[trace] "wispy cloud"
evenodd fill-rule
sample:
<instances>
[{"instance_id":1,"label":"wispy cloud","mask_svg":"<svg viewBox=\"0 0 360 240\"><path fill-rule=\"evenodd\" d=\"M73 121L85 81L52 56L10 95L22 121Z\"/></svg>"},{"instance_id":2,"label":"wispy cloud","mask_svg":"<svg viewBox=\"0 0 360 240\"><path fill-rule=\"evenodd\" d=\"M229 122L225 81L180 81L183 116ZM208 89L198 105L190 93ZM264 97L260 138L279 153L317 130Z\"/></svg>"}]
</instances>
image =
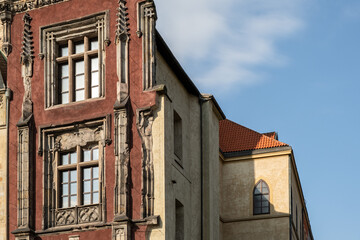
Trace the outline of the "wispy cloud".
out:
<instances>
[{"instance_id":1,"label":"wispy cloud","mask_svg":"<svg viewBox=\"0 0 360 240\"><path fill-rule=\"evenodd\" d=\"M249 85L257 82L262 79L262 73L258 70L262 66L272 66L286 63L286 56L278 52L276 45L277 41L295 33L304 25L299 15L299 9L305 0L197 0L155 0L159 14L158 28L182 64L186 66L198 66L190 74L203 90L208 91L215 87L219 90L220 82L222 90L232 89L236 86Z\"/></svg>"}]
</instances>

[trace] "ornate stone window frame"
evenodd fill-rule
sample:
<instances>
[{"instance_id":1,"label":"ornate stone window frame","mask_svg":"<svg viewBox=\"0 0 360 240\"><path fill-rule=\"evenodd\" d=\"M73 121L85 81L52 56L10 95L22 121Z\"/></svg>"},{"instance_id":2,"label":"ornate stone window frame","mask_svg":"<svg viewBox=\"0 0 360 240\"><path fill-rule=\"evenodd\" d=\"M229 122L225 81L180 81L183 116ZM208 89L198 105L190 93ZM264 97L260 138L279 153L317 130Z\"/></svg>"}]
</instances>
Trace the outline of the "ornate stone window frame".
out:
<instances>
[{"instance_id":1,"label":"ornate stone window frame","mask_svg":"<svg viewBox=\"0 0 360 240\"><path fill-rule=\"evenodd\" d=\"M99 44L98 48L99 68L99 83L100 81L99 98L104 97L105 93L105 47L108 46L110 42L109 37L109 11L105 11L75 19L45 26L40 28L40 52L39 57L44 60L44 75L45 107L48 108L56 105L60 103L58 98L58 65L55 58L58 56L59 47L58 46L67 41L82 38L89 36L97 36Z\"/></svg>"},{"instance_id":2,"label":"ornate stone window frame","mask_svg":"<svg viewBox=\"0 0 360 240\"><path fill-rule=\"evenodd\" d=\"M43 218L42 229L58 228L64 226L69 227L81 224L91 224L104 223L106 214L105 187L105 162L104 158L106 145L110 143L110 116L106 117L67 125L46 127L40 128L40 145L38 154L43 156ZM99 151L99 158L98 162L99 172L99 191L100 199L98 204L78 205L74 207L60 208L59 201L59 179L58 172L59 158L60 154L80 147L98 147Z\"/></svg>"}]
</instances>

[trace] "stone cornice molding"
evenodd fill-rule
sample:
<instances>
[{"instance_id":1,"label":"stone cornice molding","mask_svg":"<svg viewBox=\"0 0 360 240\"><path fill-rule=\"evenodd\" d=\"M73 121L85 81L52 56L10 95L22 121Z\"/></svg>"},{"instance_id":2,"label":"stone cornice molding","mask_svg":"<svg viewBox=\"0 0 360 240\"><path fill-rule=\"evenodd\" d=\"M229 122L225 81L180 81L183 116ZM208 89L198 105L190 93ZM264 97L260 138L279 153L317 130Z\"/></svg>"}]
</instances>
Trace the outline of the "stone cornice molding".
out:
<instances>
[{"instance_id":1,"label":"stone cornice molding","mask_svg":"<svg viewBox=\"0 0 360 240\"><path fill-rule=\"evenodd\" d=\"M0 3L0 12L7 11L9 11L15 14L16 13L26 12L27 11L51 5L61 2L67 1L69 0L31 0L23 1L19 0L21 1L13 1L15 2L9 1L5 1Z\"/></svg>"}]
</instances>

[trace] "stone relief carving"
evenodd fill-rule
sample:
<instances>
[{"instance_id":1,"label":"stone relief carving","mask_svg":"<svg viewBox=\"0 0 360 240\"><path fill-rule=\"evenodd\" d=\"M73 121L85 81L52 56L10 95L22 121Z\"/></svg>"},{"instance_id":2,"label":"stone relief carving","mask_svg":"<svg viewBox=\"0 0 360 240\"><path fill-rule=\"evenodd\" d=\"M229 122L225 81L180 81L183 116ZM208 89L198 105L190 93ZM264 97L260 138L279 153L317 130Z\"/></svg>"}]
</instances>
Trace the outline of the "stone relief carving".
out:
<instances>
[{"instance_id":1,"label":"stone relief carving","mask_svg":"<svg viewBox=\"0 0 360 240\"><path fill-rule=\"evenodd\" d=\"M95 222L100 220L100 214L99 207L97 206L90 206L88 207L83 207L78 209L79 223Z\"/></svg>"},{"instance_id":2,"label":"stone relief carving","mask_svg":"<svg viewBox=\"0 0 360 240\"><path fill-rule=\"evenodd\" d=\"M119 110L115 110L115 174L115 208L114 206L115 214L115 219L123 219L128 217L129 191L129 181L128 177L129 171L129 165L128 126L128 122L127 109L123 108Z\"/></svg>"},{"instance_id":3,"label":"stone relief carving","mask_svg":"<svg viewBox=\"0 0 360 240\"><path fill-rule=\"evenodd\" d=\"M142 37L143 61L143 90L148 90L155 86L155 63L156 65L155 58L156 49L155 38L155 31L156 33L155 26L157 17L155 5L153 0L145 0L147 1L140 2L138 8L139 9L138 16L138 28L137 33L138 37Z\"/></svg>"},{"instance_id":4,"label":"stone relief carving","mask_svg":"<svg viewBox=\"0 0 360 240\"><path fill-rule=\"evenodd\" d=\"M117 20L116 28L117 26L116 32L116 36L115 41L117 49L116 53L117 59L117 73L118 77L117 88L117 100L115 106L121 105L122 102L127 98L128 94L128 50L129 36L130 36L129 32L128 13L127 14L126 0L119 0L119 6L117 16L118 16Z\"/></svg>"},{"instance_id":5,"label":"stone relief carving","mask_svg":"<svg viewBox=\"0 0 360 240\"><path fill-rule=\"evenodd\" d=\"M100 140L105 139L104 132L101 126L96 128L91 128L75 129L74 131L60 135L55 138L55 144L59 149L66 150L73 148L78 145L81 146L86 146L88 143L102 141Z\"/></svg>"},{"instance_id":6,"label":"stone relief carving","mask_svg":"<svg viewBox=\"0 0 360 240\"><path fill-rule=\"evenodd\" d=\"M5 54L7 56L12 52L11 35L11 30L12 16L11 9L8 8L8 7L4 7L1 9L0 10L0 19L3 26L3 36L2 43L3 41L2 50ZM0 3L0 8L1 8L1 4Z\"/></svg>"},{"instance_id":7,"label":"stone relief carving","mask_svg":"<svg viewBox=\"0 0 360 240\"><path fill-rule=\"evenodd\" d=\"M56 221L56 225L58 226L74 224L76 223L76 214L75 209L61 209L63 210L58 210L56 213L56 218L55 216Z\"/></svg>"},{"instance_id":8,"label":"stone relief carving","mask_svg":"<svg viewBox=\"0 0 360 240\"><path fill-rule=\"evenodd\" d=\"M29 118L32 114L31 88L31 80L33 72L33 57L34 59L33 53L34 53L33 49L33 45L31 28L30 24L32 19L28 13L26 13L23 18L24 24L23 39L23 43L21 55L22 76L23 80L24 88L25 92L24 93L22 108L22 116L21 121L24 121Z\"/></svg>"},{"instance_id":9,"label":"stone relief carving","mask_svg":"<svg viewBox=\"0 0 360 240\"><path fill-rule=\"evenodd\" d=\"M143 218L149 217L154 215L154 171L152 151L153 142L152 141L152 126L154 118L152 111L149 107L149 109L137 109L137 126L139 134L141 138L142 146L142 190L141 213Z\"/></svg>"},{"instance_id":10,"label":"stone relief carving","mask_svg":"<svg viewBox=\"0 0 360 240\"><path fill-rule=\"evenodd\" d=\"M66 0L30 0L24 1L20 0L18 1L10 2L6 2L0 3L0 11L11 11L15 13L18 13L30 10L37 8L42 7L53 4L65 1L68 1Z\"/></svg>"}]
</instances>

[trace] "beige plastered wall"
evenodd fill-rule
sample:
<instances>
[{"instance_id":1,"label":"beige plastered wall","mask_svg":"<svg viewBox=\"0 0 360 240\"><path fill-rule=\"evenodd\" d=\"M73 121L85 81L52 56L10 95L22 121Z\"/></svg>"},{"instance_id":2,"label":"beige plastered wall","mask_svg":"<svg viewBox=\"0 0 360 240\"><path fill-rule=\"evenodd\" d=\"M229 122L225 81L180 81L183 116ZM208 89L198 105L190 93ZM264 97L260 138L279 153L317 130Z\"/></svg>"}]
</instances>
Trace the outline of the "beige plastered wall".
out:
<instances>
[{"instance_id":1,"label":"beige plastered wall","mask_svg":"<svg viewBox=\"0 0 360 240\"><path fill-rule=\"evenodd\" d=\"M7 180L7 138L6 117L6 101L5 92L2 90L0 90L0 240L5 240L7 237Z\"/></svg>"},{"instance_id":2,"label":"beige plastered wall","mask_svg":"<svg viewBox=\"0 0 360 240\"><path fill-rule=\"evenodd\" d=\"M156 77L157 84L165 84L167 89L167 94L159 94L158 103L158 107L155 112L153 126L153 148L154 170L155 197L154 204L154 214L160 216L160 223L158 227L149 228L148 239L175 239L175 233L176 229L175 224L175 201L176 199L182 203L184 207L184 239L200 239L200 177L200 105L197 97L192 95L184 88L161 55L157 52L157 58ZM182 159L176 159L174 152L174 140L173 127L174 109L181 118L182 124Z\"/></svg>"},{"instance_id":3,"label":"beige plastered wall","mask_svg":"<svg viewBox=\"0 0 360 240\"><path fill-rule=\"evenodd\" d=\"M289 152L285 151L273 153L254 155L222 160L221 188L222 203L221 201L222 237L223 240L237 239L240 237L245 240L274 239L289 239L289 227L290 195ZM258 215L253 215L253 201L252 197L255 184L262 179L267 183L270 189L270 214Z\"/></svg>"}]
</instances>

